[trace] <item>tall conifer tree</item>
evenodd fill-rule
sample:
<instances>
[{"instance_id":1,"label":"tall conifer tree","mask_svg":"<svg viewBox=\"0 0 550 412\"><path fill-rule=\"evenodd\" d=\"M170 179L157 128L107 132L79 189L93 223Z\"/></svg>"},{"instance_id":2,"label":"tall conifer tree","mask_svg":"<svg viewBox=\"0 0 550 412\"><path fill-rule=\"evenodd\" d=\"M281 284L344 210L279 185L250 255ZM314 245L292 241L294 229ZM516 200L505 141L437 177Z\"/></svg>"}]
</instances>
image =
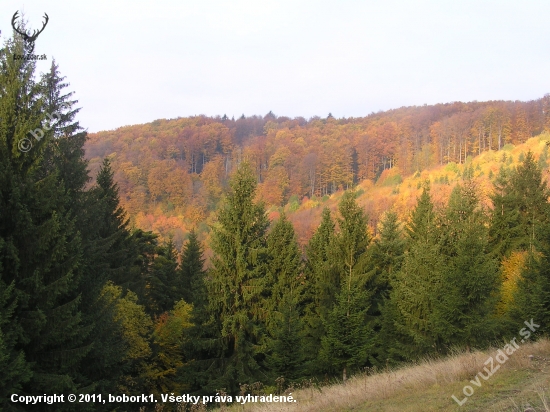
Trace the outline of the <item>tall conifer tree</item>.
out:
<instances>
[{"instance_id":1,"label":"tall conifer tree","mask_svg":"<svg viewBox=\"0 0 550 412\"><path fill-rule=\"evenodd\" d=\"M34 79L34 62L13 59L13 53L21 54L25 46L19 41L9 41L0 56L0 82L3 86L0 92L0 191L0 246L0 264L3 282L11 288L17 304L8 311L10 319L7 336L17 336L17 340L10 343L16 356L23 352L32 372L29 382L23 384L23 394L76 392L79 387L79 363L91 347L86 341L90 331L83 324L78 289L81 279L80 267L83 253L70 196L58 171L54 169L45 176L41 176L41 169L44 165L45 148L53 135L53 131L44 120L44 97L41 89ZM20 386L21 382L12 381L12 385ZM58 410L64 406L55 405ZM19 375L23 379L29 375Z\"/></svg>"},{"instance_id":2,"label":"tall conifer tree","mask_svg":"<svg viewBox=\"0 0 550 412\"><path fill-rule=\"evenodd\" d=\"M81 203L86 183L90 180L87 169L88 163L84 158L84 145L88 137L86 132L75 119L80 109L72 107L79 101L71 100L73 92L66 93L64 89L70 85L65 82L65 77L60 74L59 67L53 59L50 68L41 79L40 86L44 95L44 106L45 120L52 129L52 139L47 140L43 154L43 165L40 170L40 175L45 176L55 170L59 171L59 178L63 180L66 188L70 193L75 202Z\"/></svg>"},{"instance_id":3,"label":"tall conifer tree","mask_svg":"<svg viewBox=\"0 0 550 412\"><path fill-rule=\"evenodd\" d=\"M296 379L301 376L304 361L303 342L303 325L301 317L303 306L304 278L301 258L293 226L283 213L270 232L267 239L268 260L266 278L269 283L266 291L268 295L267 308L269 312L266 320L268 333L267 348L269 354L267 362L270 367L270 372L278 376L283 376L288 380Z\"/></svg>"},{"instance_id":4,"label":"tall conifer tree","mask_svg":"<svg viewBox=\"0 0 550 412\"><path fill-rule=\"evenodd\" d=\"M40 85L44 98L44 121L51 130L52 138L46 141L43 150L42 166L38 172L37 178L45 178L52 173L57 173L64 186L70 200L71 210L82 238L82 264L78 267L79 287L75 292L81 300L82 323L89 332L90 351L81 363L80 374L81 384L98 391L105 389L112 388L120 372L120 364L123 354L123 348L120 342L120 327L114 320L114 306L102 298L102 288L110 277L109 253L112 252L112 240L105 232L101 233L102 228L98 225L100 210L105 211L105 204L99 201L97 188L86 192L85 185L90 180L87 169L88 164L84 157L84 145L87 139L87 134L76 119L79 109L74 107L77 101L71 100L74 92L65 92L68 85L60 73L59 68L54 59L48 72L43 75Z\"/></svg>"},{"instance_id":5,"label":"tall conifer tree","mask_svg":"<svg viewBox=\"0 0 550 412\"><path fill-rule=\"evenodd\" d=\"M114 179L114 174L109 159L105 157L96 179L96 186L90 190L95 204L93 215L95 221L96 235L106 245L106 250L103 254L102 263L107 271L106 280L111 280L116 284L138 293L139 298L143 298L141 288L137 285L143 281L137 274L129 269L136 261L138 252L129 229L129 221L124 210L120 205L118 187Z\"/></svg>"},{"instance_id":6,"label":"tall conifer tree","mask_svg":"<svg viewBox=\"0 0 550 412\"><path fill-rule=\"evenodd\" d=\"M325 323L326 334L322 340L321 356L332 366L342 371L343 379L346 380L349 368L362 366L367 360L370 349L369 340L372 325L367 323L367 312L371 304L372 292L367 290L367 285L369 278L367 263L368 259L367 250L370 241L367 226L367 218L363 210L357 205L355 192L348 191L343 196L339 206L341 217L338 221L339 231L332 242L330 255L341 283L338 292L337 299Z\"/></svg>"},{"instance_id":7,"label":"tall conifer tree","mask_svg":"<svg viewBox=\"0 0 550 412\"><path fill-rule=\"evenodd\" d=\"M400 269L403 261L406 244L396 212L389 211L384 216L379 226L380 230L379 235L373 242L369 250L370 256L369 262L371 282L370 283L371 287L375 293L373 297L373 304L370 312L372 316L379 316L380 306L385 298L388 298L391 287L390 281Z\"/></svg>"},{"instance_id":8,"label":"tall conifer tree","mask_svg":"<svg viewBox=\"0 0 550 412\"><path fill-rule=\"evenodd\" d=\"M333 269L329 254L335 231L335 224L331 217L330 210L326 207L322 213L321 223L306 247L306 256L305 269L306 281L304 297L305 308L304 313L304 319L306 334L305 342L306 352L309 356L308 362L311 373L316 373L319 368L318 355L321 345L321 340L325 333L323 322L328 319L328 315L334 304L335 298L339 285L337 274Z\"/></svg>"},{"instance_id":9,"label":"tall conifer tree","mask_svg":"<svg viewBox=\"0 0 550 412\"><path fill-rule=\"evenodd\" d=\"M178 274L179 282L179 286L182 296L185 301L194 305L195 309L199 307L204 308L206 304L206 295L204 279L205 274L203 252L202 247L198 239L197 234L194 229L190 232L188 240L182 249L181 256L181 266Z\"/></svg>"},{"instance_id":10,"label":"tall conifer tree","mask_svg":"<svg viewBox=\"0 0 550 412\"><path fill-rule=\"evenodd\" d=\"M16 240L17 226L29 219L24 214L23 195L20 189L25 189L28 184L23 186L21 172L26 173L28 168L36 161L32 154L26 158L18 149L18 142L27 138L26 134L31 127L36 127L39 122L39 113L38 90L32 83L35 65L31 62L14 61L13 54L22 52L23 44L9 40L0 51L0 82L3 86L0 91L0 160L0 224L0 349L1 369L4 373L0 381L0 408L7 403L10 394L20 392L23 384L29 381L32 375L31 366L25 357L25 352L21 344L21 338L24 332L17 316L21 303L17 303L17 296L20 292L16 289L15 272L20 265L21 252ZM7 201L11 198L12 205Z\"/></svg>"},{"instance_id":11,"label":"tall conifer tree","mask_svg":"<svg viewBox=\"0 0 550 412\"><path fill-rule=\"evenodd\" d=\"M435 310L441 287L441 273L444 262L441 252L440 236L437 224L437 219L429 192L429 187L426 185L412 214L410 222L407 226L409 249L405 256L401 270L397 275L392 286L391 299L396 309L394 313L396 317L395 322L398 334L409 337L409 341L401 345L403 357L414 358L438 349L441 342L440 332L435 328L436 315Z\"/></svg>"},{"instance_id":12,"label":"tall conifer tree","mask_svg":"<svg viewBox=\"0 0 550 412\"><path fill-rule=\"evenodd\" d=\"M182 369L182 379L190 385L189 390L195 393L208 394L208 383L215 372L211 369L213 364L219 365L219 359L223 352L223 345L219 345L219 325L214 317L210 314L209 307L207 285L207 273L204 268L203 248L194 229L192 230L188 240L182 248L181 257L181 266L179 272L179 284L185 301L193 305L191 320L192 325L186 332L187 338L184 343L185 364Z\"/></svg>"},{"instance_id":13,"label":"tall conifer tree","mask_svg":"<svg viewBox=\"0 0 550 412\"><path fill-rule=\"evenodd\" d=\"M267 246L268 258L266 276L268 291L270 299L269 307L275 310L278 308L285 295L292 290L301 294L302 285L302 265L301 258L293 226L283 213L273 227L267 238Z\"/></svg>"},{"instance_id":14,"label":"tall conifer tree","mask_svg":"<svg viewBox=\"0 0 550 412\"><path fill-rule=\"evenodd\" d=\"M182 292L179 287L179 280L177 274L177 253L171 238L167 243L157 247L156 252L151 268L150 274L147 279L146 294L146 306L150 314L156 316L169 311L173 308L175 303L182 299Z\"/></svg>"},{"instance_id":15,"label":"tall conifer tree","mask_svg":"<svg viewBox=\"0 0 550 412\"><path fill-rule=\"evenodd\" d=\"M537 167L530 151L523 162L518 166L517 170L511 173L502 195L504 201L509 200L513 210L503 208L503 214L513 216L513 225L510 230L514 229L517 234L516 242L506 242L510 250L528 251L526 266L522 272L515 291L509 320L515 325L510 327L514 330L526 320L533 319L535 323L540 324L540 332L548 332L550 328L550 273L549 266L550 238L549 234L550 224L550 206L548 199L550 192L542 177L541 169ZM495 214L493 223L505 218ZM497 241L504 236L494 237ZM494 231L497 235L501 233Z\"/></svg>"},{"instance_id":16,"label":"tall conifer tree","mask_svg":"<svg viewBox=\"0 0 550 412\"><path fill-rule=\"evenodd\" d=\"M491 245L495 254L500 258L508 256L510 252L517 250L537 250L540 244L540 240L536 235L541 232L540 228L548 223L549 219L547 202L550 192L543 180L541 171L534 159L533 154L529 151L524 160L514 171L509 172L501 171L495 183L495 189L492 198L494 207L492 215L490 231Z\"/></svg>"},{"instance_id":17,"label":"tall conifer tree","mask_svg":"<svg viewBox=\"0 0 550 412\"><path fill-rule=\"evenodd\" d=\"M242 163L231 181L231 189L226 203L218 213L218 224L213 228L212 247L214 254L212 261L213 266L209 273L210 280L208 284L210 305L213 316L219 321L223 353L218 366L217 377L212 379L210 384L216 386L212 389L225 387L229 392L236 392L239 383L254 382L262 377L259 362L261 357L258 350L263 332L262 324L265 319L264 285L265 265L267 255L266 244L266 231L269 224L263 204L257 204L253 201L256 188L256 180L253 172L247 163Z\"/></svg>"},{"instance_id":18,"label":"tall conifer tree","mask_svg":"<svg viewBox=\"0 0 550 412\"><path fill-rule=\"evenodd\" d=\"M370 361L379 366L386 366L390 361L394 362L399 357L393 345L401 340L397 337L394 324L395 308L390 299L391 286L401 267L404 257L406 243L396 213L388 211L380 223L379 236L372 243L369 252L369 264L371 280L369 284L374 293L368 314L373 323L374 334L373 339L373 353Z\"/></svg>"},{"instance_id":19,"label":"tall conifer tree","mask_svg":"<svg viewBox=\"0 0 550 412\"><path fill-rule=\"evenodd\" d=\"M475 185L468 179L463 186L457 185L451 194L443 222L443 250L446 262L442 270L442 278L443 286L438 302L436 325L441 332L446 345L477 346L485 344L496 337L497 325L494 315L495 308L499 293L500 280L496 261L490 254L488 243L488 231L487 220L483 212L479 208Z\"/></svg>"},{"instance_id":20,"label":"tall conifer tree","mask_svg":"<svg viewBox=\"0 0 550 412\"><path fill-rule=\"evenodd\" d=\"M550 330L550 261L549 257L550 248L545 245L541 253L533 252L529 252L526 264L517 283L517 288L513 296L512 306L508 315L508 319L511 323L510 328L511 331L515 330L526 321L532 320L541 327L536 330L541 334L547 334ZM539 234L549 240L548 227L545 234Z\"/></svg>"}]
</instances>

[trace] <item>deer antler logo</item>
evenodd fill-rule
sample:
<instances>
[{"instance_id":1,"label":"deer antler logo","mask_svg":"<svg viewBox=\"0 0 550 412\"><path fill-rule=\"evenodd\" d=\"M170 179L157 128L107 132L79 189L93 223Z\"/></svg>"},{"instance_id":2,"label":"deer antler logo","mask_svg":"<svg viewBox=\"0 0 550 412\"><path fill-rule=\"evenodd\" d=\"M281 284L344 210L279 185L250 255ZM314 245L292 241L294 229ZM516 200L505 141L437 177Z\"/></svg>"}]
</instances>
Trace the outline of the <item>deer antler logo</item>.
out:
<instances>
[{"instance_id":1,"label":"deer antler logo","mask_svg":"<svg viewBox=\"0 0 550 412\"><path fill-rule=\"evenodd\" d=\"M45 21L43 23L43 27L39 30L34 30L31 36L27 32L20 29L19 24L17 28L15 24L18 17L18 11L16 11L12 18L12 26L15 31L22 36L23 39L29 47L29 52L31 55L34 50L34 43L37 38L45 28L48 23L49 19L48 15L44 12L44 17Z\"/></svg>"}]
</instances>

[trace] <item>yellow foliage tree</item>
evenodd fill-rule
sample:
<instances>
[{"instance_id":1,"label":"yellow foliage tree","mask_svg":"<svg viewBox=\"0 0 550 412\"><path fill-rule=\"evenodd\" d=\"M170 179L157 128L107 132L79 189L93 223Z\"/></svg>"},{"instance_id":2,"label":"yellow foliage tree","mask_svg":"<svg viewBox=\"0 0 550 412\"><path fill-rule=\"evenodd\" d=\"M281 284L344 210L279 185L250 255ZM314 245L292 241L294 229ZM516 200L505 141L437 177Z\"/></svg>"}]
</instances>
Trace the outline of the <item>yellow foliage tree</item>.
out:
<instances>
[{"instance_id":1,"label":"yellow foliage tree","mask_svg":"<svg viewBox=\"0 0 550 412\"><path fill-rule=\"evenodd\" d=\"M502 316L508 312L513 303L513 298L514 294L517 289L517 284L521 276L521 274L525 266L526 260L528 253L527 251L516 251L511 253L509 257L504 258L501 264L501 269L503 284L501 294L501 299L497 306L497 313Z\"/></svg>"},{"instance_id":2,"label":"yellow foliage tree","mask_svg":"<svg viewBox=\"0 0 550 412\"><path fill-rule=\"evenodd\" d=\"M127 373L122 376L117 389L122 393L126 393L133 394L141 388L147 374L147 362L152 352L148 339L150 335L152 327L152 322L149 316L145 312L145 308L137 303L138 299L137 295L129 290L124 297L121 287L109 282L103 287L102 294L102 299L111 304L114 308L113 320L120 325L124 342L124 355L123 359L127 367Z\"/></svg>"},{"instance_id":3,"label":"yellow foliage tree","mask_svg":"<svg viewBox=\"0 0 550 412\"><path fill-rule=\"evenodd\" d=\"M223 192L222 181L224 170L223 159L221 156L217 156L205 165L201 173L200 178L206 191L206 195L209 201L214 203L219 200Z\"/></svg>"},{"instance_id":4,"label":"yellow foliage tree","mask_svg":"<svg viewBox=\"0 0 550 412\"><path fill-rule=\"evenodd\" d=\"M177 393L181 393L187 389L187 385L178 378L178 372L183 365L185 360L183 352L183 345L185 341L185 330L194 325L191 322L191 317L193 306L182 299L176 303L173 310L158 317L155 322L153 336L153 346L155 352L148 373L148 382L150 387L151 393L158 395L172 392Z\"/></svg>"}]
</instances>

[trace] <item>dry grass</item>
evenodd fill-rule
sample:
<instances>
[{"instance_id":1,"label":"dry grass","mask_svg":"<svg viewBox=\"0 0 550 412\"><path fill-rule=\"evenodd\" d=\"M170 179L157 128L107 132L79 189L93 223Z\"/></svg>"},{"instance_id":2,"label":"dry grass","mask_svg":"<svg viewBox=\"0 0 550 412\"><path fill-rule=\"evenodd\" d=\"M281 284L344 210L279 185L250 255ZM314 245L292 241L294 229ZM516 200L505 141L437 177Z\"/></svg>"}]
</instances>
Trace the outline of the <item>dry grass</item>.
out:
<instances>
[{"instance_id":1,"label":"dry grass","mask_svg":"<svg viewBox=\"0 0 550 412\"><path fill-rule=\"evenodd\" d=\"M415 393L421 393L427 389L440 388L450 400L453 391L444 387L472 379L485 367L484 363L490 356L494 357L498 348L482 352L464 353L459 353L440 360L428 359L418 364L368 376L360 375L351 379L345 384L334 384L317 389L312 387L307 389L301 389L291 393L297 402L293 404L255 404L241 405L233 404L230 411L294 411L301 412L338 411L354 409L370 401L387 400L399 396L402 392ZM545 338L536 342L523 344L501 367L501 371L510 370L515 371L530 368L534 359L546 359L550 354L550 341ZM545 411L550 411L544 388L540 388L538 392ZM456 406L450 401L450 407Z\"/></svg>"}]
</instances>

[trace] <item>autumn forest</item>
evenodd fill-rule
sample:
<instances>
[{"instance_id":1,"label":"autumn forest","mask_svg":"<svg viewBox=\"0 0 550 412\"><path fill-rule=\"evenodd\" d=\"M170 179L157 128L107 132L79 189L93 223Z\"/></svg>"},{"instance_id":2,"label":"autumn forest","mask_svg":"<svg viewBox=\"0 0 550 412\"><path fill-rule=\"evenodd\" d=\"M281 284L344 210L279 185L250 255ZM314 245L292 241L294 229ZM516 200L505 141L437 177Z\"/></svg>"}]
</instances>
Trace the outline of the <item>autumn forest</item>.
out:
<instances>
[{"instance_id":1,"label":"autumn forest","mask_svg":"<svg viewBox=\"0 0 550 412\"><path fill-rule=\"evenodd\" d=\"M199 227L201 231L207 231L208 216L215 210L223 194L227 191L229 178L240 162L247 160L253 166L258 183L257 197L270 206L290 205L293 209L305 200L319 198L353 186L364 180L376 181L385 170L393 168L395 184L404 177L431 167L450 163L463 164L467 158L491 150L499 150L508 144L518 145L550 128L550 95L528 102L507 102L503 101L438 104L434 106L408 107L372 114L363 118L336 119L331 116L313 119L278 117L271 112L264 116L243 116L235 120L226 116L213 118L202 116L157 121L147 124L123 127L116 130L92 134L86 144L86 158L90 160L92 175L96 173L104 157L110 157L123 204L137 226L161 233L166 238L171 234L180 247L190 228ZM308 222L301 237L304 241L312 235Z\"/></svg>"}]
</instances>

